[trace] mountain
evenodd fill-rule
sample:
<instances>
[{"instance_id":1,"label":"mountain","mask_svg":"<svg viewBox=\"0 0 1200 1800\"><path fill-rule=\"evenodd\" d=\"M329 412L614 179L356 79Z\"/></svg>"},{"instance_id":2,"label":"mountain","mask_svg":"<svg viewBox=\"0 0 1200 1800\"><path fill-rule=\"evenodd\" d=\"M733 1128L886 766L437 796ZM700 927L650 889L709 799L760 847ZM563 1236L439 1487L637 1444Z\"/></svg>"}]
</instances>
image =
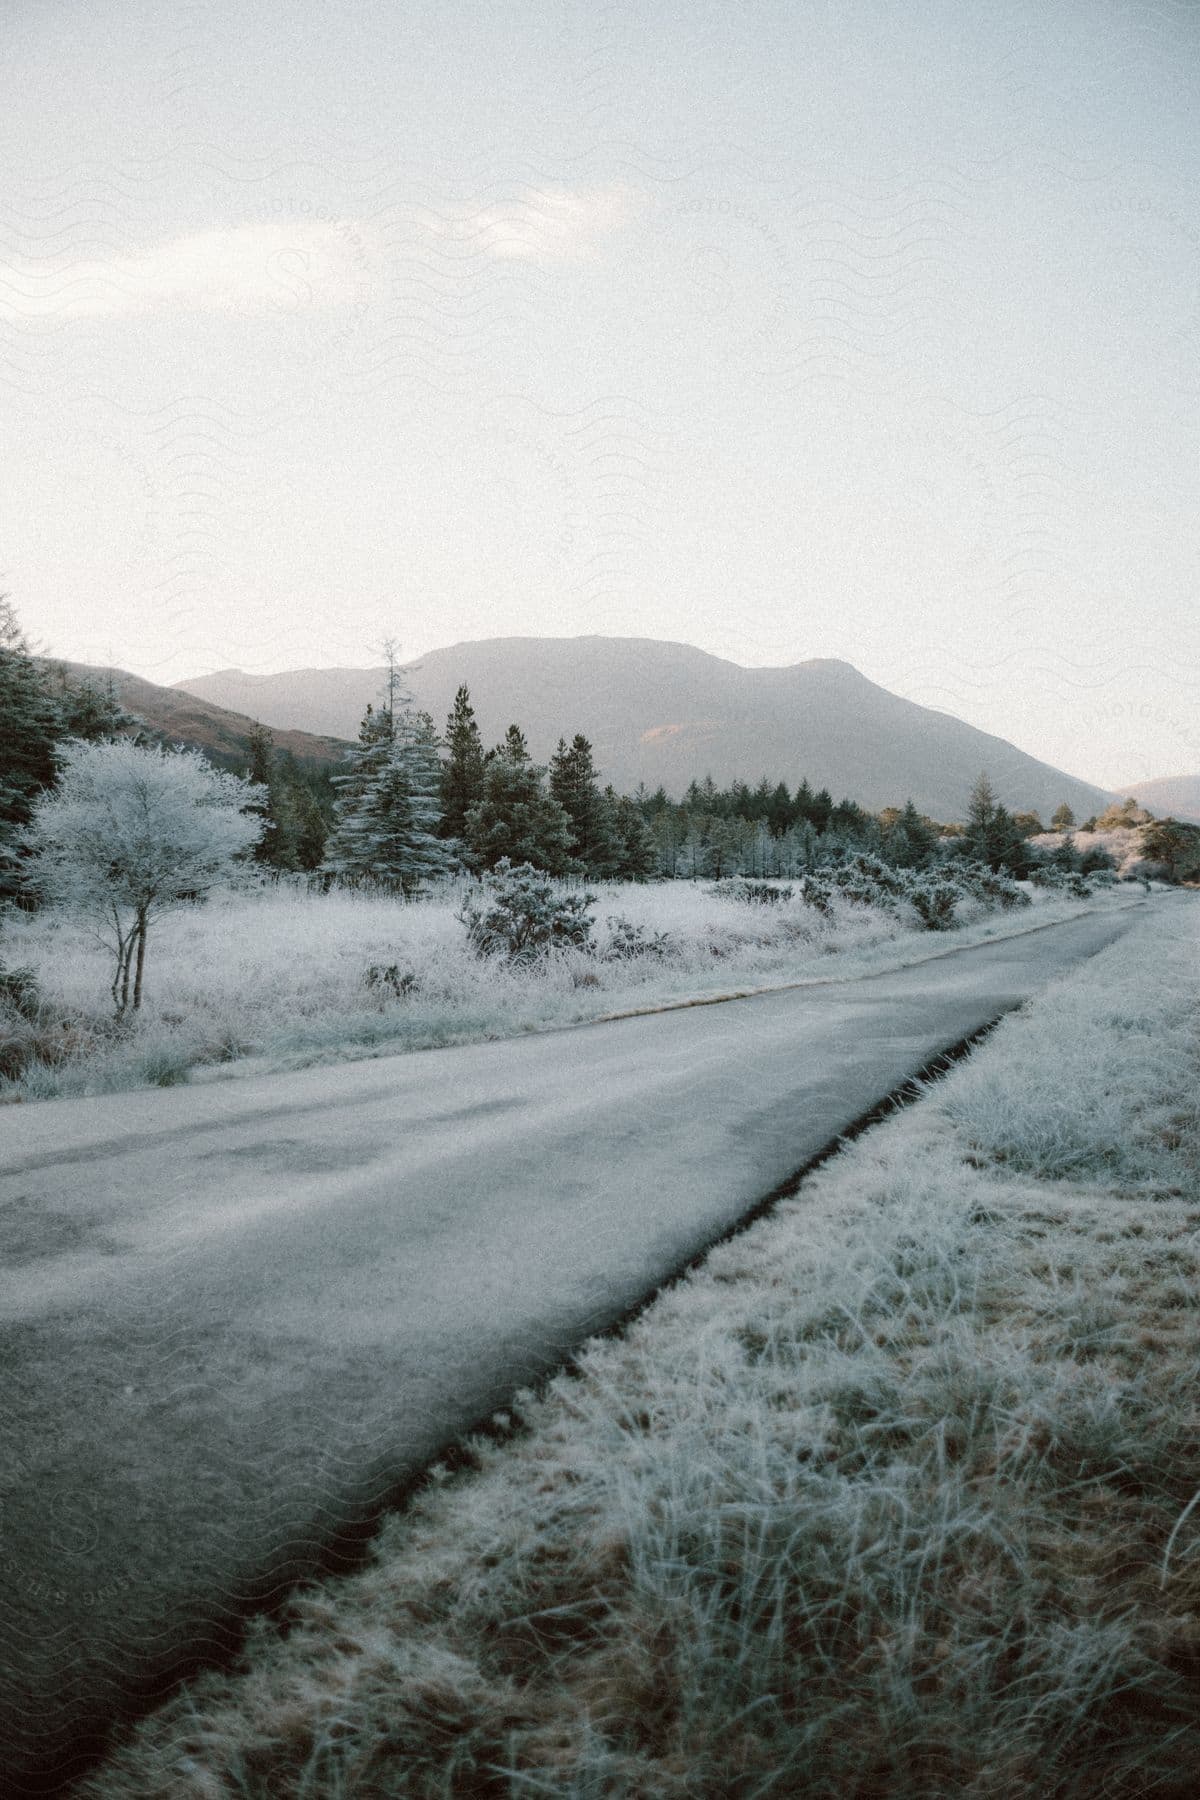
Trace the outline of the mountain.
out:
<instances>
[{"instance_id":1,"label":"mountain","mask_svg":"<svg viewBox=\"0 0 1200 1800\"><path fill-rule=\"evenodd\" d=\"M621 791L633 791L640 780L680 797L692 777L756 782L763 772L794 787L802 777L875 810L911 797L921 811L939 819L962 819L971 787L983 769L1008 807L1049 815L1062 799L1082 818L1104 807L1112 795L1036 760L1009 744L951 716L894 696L839 660L813 660L782 668L744 668L686 645L634 638L508 638L465 643L432 652L405 667L415 700L442 726L459 683L468 685L486 744L492 744L514 720L525 729L533 756L545 762L559 738L581 732L591 740L602 777ZM382 670L309 669L262 677L229 670L177 684L188 693L281 727L354 736L366 704L378 698Z\"/></svg>"},{"instance_id":2,"label":"mountain","mask_svg":"<svg viewBox=\"0 0 1200 1800\"><path fill-rule=\"evenodd\" d=\"M72 681L87 681L105 690L109 685L125 709L163 741L200 747L215 760L227 765L246 762L250 735L257 719L224 708L177 687L163 687L121 670L112 670L53 659L49 665L52 671L63 670ZM302 730L272 729L275 746L278 751L290 751L301 766L320 767L340 762L350 745L338 738L313 735Z\"/></svg>"},{"instance_id":3,"label":"mountain","mask_svg":"<svg viewBox=\"0 0 1200 1800\"><path fill-rule=\"evenodd\" d=\"M1122 797L1132 797L1158 817L1163 818L1171 816L1190 823L1200 823L1200 774L1188 776L1170 776L1143 781L1118 789Z\"/></svg>"}]
</instances>

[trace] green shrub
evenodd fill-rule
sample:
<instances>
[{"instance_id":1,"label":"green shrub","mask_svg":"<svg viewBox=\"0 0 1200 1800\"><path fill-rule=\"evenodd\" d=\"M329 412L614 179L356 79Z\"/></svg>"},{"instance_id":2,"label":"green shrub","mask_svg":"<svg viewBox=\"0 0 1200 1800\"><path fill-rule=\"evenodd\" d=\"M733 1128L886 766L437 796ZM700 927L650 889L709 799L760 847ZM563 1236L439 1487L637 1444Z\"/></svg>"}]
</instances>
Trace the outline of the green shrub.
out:
<instances>
[{"instance_id":1,"label":"green shrub","mask_svg":"<svg viewBox=\"0 0 1200 1800\"><path fill-rule=\"evenodd\" d=\"M478 956L499 955L516 964L537 961L555 947L589 949L594 918L587 910L597 897L592 893L568 890L528 862L514 867L503 857L483 881L479 895L469 895L458 917L466 927L469 941Z\"/></svg>"},{"instance_id":2,"label":"green shrub","mask_svg":"<svg viewBox=\"0 0 1200 1800\"><path fill-rule=\"evenodd\" d=\"M908 897L924 928L931 931L952 930L956 922L955 909L961 893L952 883L934 878L929 878L912 883Z\"/></svg>"}]
</instances>

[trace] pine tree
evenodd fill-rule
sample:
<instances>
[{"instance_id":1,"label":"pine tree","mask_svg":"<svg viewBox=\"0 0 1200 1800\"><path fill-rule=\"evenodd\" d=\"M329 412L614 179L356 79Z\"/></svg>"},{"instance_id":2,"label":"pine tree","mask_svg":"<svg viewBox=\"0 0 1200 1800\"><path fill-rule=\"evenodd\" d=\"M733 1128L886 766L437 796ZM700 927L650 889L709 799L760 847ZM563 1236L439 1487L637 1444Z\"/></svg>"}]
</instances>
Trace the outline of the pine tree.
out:
<instances>
[{"instance_id":1,"label":"pine tree","mask_svg":"<svg viewBox=\"0 0 1200 1800\"><path fill-rule=\"evenodd\" d=\"M784 782L779 782L771 795L766 817L771 830L777 836L782 836L797 820L798 815Z\"/></svg>"},{"instance_id":2,"label":"pine tree","mask_svg":"<svg viewBox=\"0 0 1200 1800\"><path fill-rule=\"evenodd\" d=\"M526 737L518 724L514 723L507 728L505 737L492 754L496 756L505 756L518 763L531 761Z\"/></svg>"},{"instance_id":3,"label":"pine tree","mask_svg":"<svg viewBox=\"0 0 1200 1800\"><path fill-rule=\"evenodd\" d=\"M341 882L376 884L411 896L424 881L449 871L455 860L449 845L439 837L441 769L435 728L428 714L394 710L402 694L390 643L384 705L377 711L368 704L348 773L333 778L339 790L334 827L326 846L323 869Z\"/></svg>"},{"instance_id":4,"label":"pine tree","mask_svg":"<svg viewBox=\"0 0 1200 1800\"><path fill-rule=\"evenodd\" d=\"M611 787L606 787L604 796L610 805L618 847L618 864L616 872L619 879L642 882L655 872L658 856L655 838L637 801L624 796L617 796Z\"/></svg>"},{"instance_id":5,"label":"pine tree","mask_svg":"<svg viewBox=\"0 0 1200 1800\"><path fill-rule=\"evenodd\" d=\"M295 868L296 864L294 833L285 795L278 773L272 732L256 721L248 740L248 780L262 791L263 798L250 809L262 819L263 833L253 852L256 861L278 871Z\"/></svg>"},{"instance_id":6,"label":"pine tree","mask_svg":"<svg viewBox=\"0 0 1200 1800\"><path fill-rule=\"evenodd\" d=\"M63 732L66 737L92 742L109 741L134 723L133 719L118 700L110 673L103 688L89 678L74 682L61 664L54 666L55 688L54 697L60 713Z\"/></svg>"},{"instance_id":7,"label":"pine tree","mask_svg":"<svg viewBox=\"0 0 1200 1800\"><path fill-rule=\"evenodd\" d=\"M1059 804L1051 817L1051 829L1057 831L1068 831L1076 825L1076 818L1069 804L1065 800Z\"/></svg>"},{"instance_id":8,"label":"pine tree","mask_svg":"<svg viewBox=\"0 0 1200 1800\"><path fill-rule=\"evenodd\" d=\"M52 785L55 778L55 747L62 735L62 715L50 695L42 672L34 661L8 598L0 596L0 891L15 891L15 875L4 881L3 865L12 869L15 856L13 841L30 819L33 803L38 793Z\"/></svg>"},{"instance_id":9,"label":"pine tree","mask_svg":"<svg viewBox=\"0 0 1200 1800\"><path fill-rule=\"evenodd\" d=\"M906 866L917 868L927 867L934 857L937 841L937 834L930 821L919 813L910 797L899 815L896 830L903 833L908 849L908 860ZM889 847L892 840L889 836Z\"/></svg>"},{"instance_id":10,"label":"pine tree","mask_svg":"<svg viewBox=\"0 0 1200 1800\"><path fill-rule=\"evenodd\" d=\"M614 877L621 861L621 848L610 803L600 791L592 759L592 746L584 736L576 734L569 748L561 738L550 764L549 779L550 793L567 815L571 825L573 853L587 875L601 879Z\"/></svg>"},{"instance_id":11,"label":"pine tree","mask_svg":"<svg viewBox=\"0 0 1200 1800\"><path fill-rule=\"evenodd\" d=\"M447 719L446 744L449 755L441 775L442 820L439 829L442 836L462 840L465 835L467 814L481 799L483 790L484 752L481 738L467 687L461 684L456 694L453 708Z\"/></svg>"},{"instance_id":12,"label":"pine tree","mask_svg":"<svg viewBox=\"0 0 1200 1800\"><path fill-rule=\"evenodd\" d=\"M985 835L985 859L993 870L998 872L1004 870L1019 878L1026 877L1034 860L1027 841L1013 816L1003 804L997 802Z\"/></svg>"},{"instance_id":13,"label":"pine tree","mask_svg":"<svg viewBox=\"0 0 1200 1800\"><path fill-rule=\"evenodd\" d=\"M472 862L479 868L493 868L505 856L515 865L526 863L555 875L572 872L570 819L559 804L543 787L544 770L531 761L522 731L512 724L503 743L486 758L482 797L468 812L465 835Z\"/></svg>"},{"instance_id":14,"label":"pine tree","mask_svg":"<svg viewBox=\"0 0 1200 1800\"><path fill-rule=\"evenodd\" d=\"M965 834L972 852L982 859L986 856L987 834L994 816L996 805L996 796L985 771L978 776L969 798Z\"/></svg>"}]
</instances>

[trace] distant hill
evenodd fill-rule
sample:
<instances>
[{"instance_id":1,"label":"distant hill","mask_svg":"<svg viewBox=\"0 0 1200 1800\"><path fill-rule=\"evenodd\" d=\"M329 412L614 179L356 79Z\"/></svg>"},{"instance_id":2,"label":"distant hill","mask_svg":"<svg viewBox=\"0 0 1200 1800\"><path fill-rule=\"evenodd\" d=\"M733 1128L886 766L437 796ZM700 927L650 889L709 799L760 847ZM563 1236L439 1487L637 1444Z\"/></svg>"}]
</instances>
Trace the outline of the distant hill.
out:
<instances>
[{"instance_id":1,"label":"distant hill","mask_svg":"<svg viewBox=\"0 0 1200 1800\"><path fill-rule=\"evenodd\" d=\"M1174 776L1152 779L1118 789L1122 797L1131 796L1159 818L1171 816L1190 823L1200 823L1200 774L1188 776Z\"/></svg>"},{"instance_id":2,"label":"distant hill","mask_svg":"<svg viewBox=\"0 0 1200 1800\"><path fill-rule=\"evenodd\" d=\"M468 684L486 744L498 741L513 720L525 728L533 755L545 762L559 737L582 732L592 741L602 777L624 792L643 781L679 797L692 777L755 782L764 773L793 787L803 778L875 810L911 797L920 810L942 820L962 819L974 779L986 769L1000 798L1014 810L1036 810L1046 818L1065 799L1080 818L1102 809L1112 794L1045 765L1002 740L946 714L897 697L838 660L815 660L781 668L747 669L686 645L631 638L510 638L465 643L430 653L405 669L416 700L442 727L459 683ZM178 684L184 691L280 727L354 737L366 703L377 699L382 670L309 669L261 677L230 670Z\"/></svg>"},{"instance_id":3,"label":"distant hill","mask_svg":"<svg viewBox=\"0 0 1200 1800\"><path fill-rule=\"evenodd\" d=\"M109 683L123 706L151 732L168 743L180 742L203 749L213 760L229 765L246 761L250 735L257 719L225 708L176 687L162 687L127 672L50 659L48 666L53 670L64 669L70 678L105 688ZM341 762L349 745L340 739L271 726L276 750L291 752L301 766L320 767Z\"/></svg>"}]
</instances>

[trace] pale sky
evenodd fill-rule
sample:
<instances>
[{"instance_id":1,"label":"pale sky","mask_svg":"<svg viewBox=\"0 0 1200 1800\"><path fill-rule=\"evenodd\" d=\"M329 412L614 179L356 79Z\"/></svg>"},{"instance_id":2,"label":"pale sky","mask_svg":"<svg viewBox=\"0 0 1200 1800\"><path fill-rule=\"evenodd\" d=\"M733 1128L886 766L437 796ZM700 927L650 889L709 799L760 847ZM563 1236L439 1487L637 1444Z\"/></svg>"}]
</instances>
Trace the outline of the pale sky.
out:
<instances>
[{"instance_id":1,"label":"pale sky","mask_svg":"<svg viewBox=\"0 0 1200 1800\"><path fill-rule=\"evenodd\" d=\"M1200 769L1200 649L1195 512L1200 436L1200 7L1185 0L865 4L796 0L467 5L448 0L6 0L0 213L0 570L28 633L49 651L170 681L234 665L253 671L374 662L386 634L410 657L465 638L594 632L681 640L747 665L841 656L896 693L946 710L1102 785Z\"/></svg>"}]
</instances>

